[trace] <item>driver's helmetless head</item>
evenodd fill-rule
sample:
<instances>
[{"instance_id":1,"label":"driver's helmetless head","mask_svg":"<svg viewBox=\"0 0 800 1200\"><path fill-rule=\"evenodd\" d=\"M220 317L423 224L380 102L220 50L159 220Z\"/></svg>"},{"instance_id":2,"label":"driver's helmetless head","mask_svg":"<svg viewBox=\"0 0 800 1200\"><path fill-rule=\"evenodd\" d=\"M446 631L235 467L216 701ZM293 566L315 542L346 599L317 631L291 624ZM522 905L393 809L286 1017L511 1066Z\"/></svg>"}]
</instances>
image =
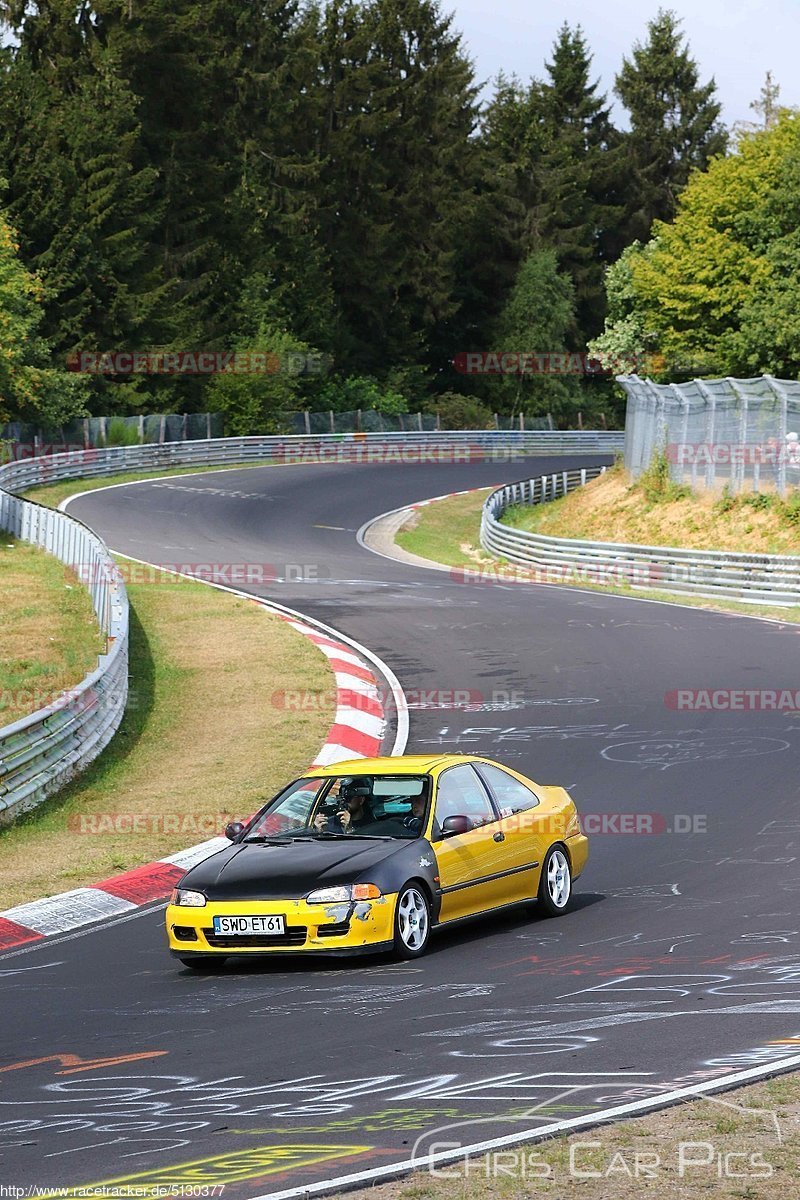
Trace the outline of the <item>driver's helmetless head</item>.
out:
<instances>
[{"instance_id":1,"label":"driver's helmetless head","mask_svg":"<svg viewBox=\"0 0 800 1200\"><path fill-rule=\"evenodd\" d=\"M357 777L341 784L339 794L342 800L349 805L361 806L371 794L371 783L366 777Z\"/></svg>"}]
</instances>

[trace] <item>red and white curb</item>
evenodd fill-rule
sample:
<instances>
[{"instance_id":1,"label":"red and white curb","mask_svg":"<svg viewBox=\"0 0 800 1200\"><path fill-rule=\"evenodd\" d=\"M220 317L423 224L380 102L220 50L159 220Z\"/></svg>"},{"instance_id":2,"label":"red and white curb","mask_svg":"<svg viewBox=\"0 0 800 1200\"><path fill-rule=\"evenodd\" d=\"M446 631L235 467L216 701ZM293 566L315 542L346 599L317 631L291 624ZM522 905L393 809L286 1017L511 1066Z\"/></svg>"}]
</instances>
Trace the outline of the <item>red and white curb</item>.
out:
<instances>
[{"instance_id":1,"label":"red and white curb","mask_svg":"<svg viewBox=\"0 0 800 1200\"><path fill-rule=\"evenodd\" d=\"M328 627L311 625L301 614L223 585L209 584L247 599L286 621L293 629L310 639L327 658L336 678L337 704L333 726L313 766L325 766L341 761L379 755L387 724L377 676L370 662L383 674L392 691L398 715L398 727L391 753L402 753L407 739L407 712L401 687L389 668L370 651ZM0 952L132 911L145 904L164 898L190 868L230 843L223 837L215 837L178 853L92 885L12 907L0 913Z\"/></svg>"}]
</instances>

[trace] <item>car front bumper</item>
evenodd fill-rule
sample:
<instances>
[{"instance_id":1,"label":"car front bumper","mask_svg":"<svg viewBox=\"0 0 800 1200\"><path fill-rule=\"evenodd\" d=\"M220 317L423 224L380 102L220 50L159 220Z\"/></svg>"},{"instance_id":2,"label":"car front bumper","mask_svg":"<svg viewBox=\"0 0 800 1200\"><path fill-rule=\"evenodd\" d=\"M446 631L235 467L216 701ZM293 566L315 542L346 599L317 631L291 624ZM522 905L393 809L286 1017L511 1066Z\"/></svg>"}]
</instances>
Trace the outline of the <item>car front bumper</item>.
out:
<instances>
[{"instance_id":1,"label":"car front bumper","mask_svg":"<svg viewBox=\"0 0 800 1200\"><path fill-rule=\"evenodd\" d=\"M168 905L165 916L170 951L178 957L281 954L302 952L347 954L373 952L390 947L393 943L396 893L370 901L330 904L309 904L304 900L246 901L211 901L203 907ZM277 914L284 916L285 930L284 935L215 935L214 916L264 916Z\"/></svg>"}]
</instances>

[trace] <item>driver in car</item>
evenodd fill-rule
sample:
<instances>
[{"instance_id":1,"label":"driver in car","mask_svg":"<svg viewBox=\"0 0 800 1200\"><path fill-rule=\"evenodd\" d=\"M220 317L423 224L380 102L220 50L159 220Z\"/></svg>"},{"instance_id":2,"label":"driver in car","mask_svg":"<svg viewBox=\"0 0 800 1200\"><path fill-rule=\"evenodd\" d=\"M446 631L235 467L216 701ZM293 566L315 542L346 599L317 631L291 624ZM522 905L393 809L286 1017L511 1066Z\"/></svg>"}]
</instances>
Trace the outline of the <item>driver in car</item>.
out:
<instances>
[{"instance_id":1,"label":"driver in car","mask_svg":"<svg viewBox=\"0 0 800 1200\"><path fill-rule=\"evenodd\" d=\"M366 825L371 824L374 820L369 803L372 792L370 780L366 777L356 777L348 782L341 784L339 791L340 808L333 817L328 817L321 811L314 819L314 827L318 832L331 831L351 833Z\"/></svg>"},{"instance_id":2,"label":"driver in car","mask_svg":"<svg viewBox=\"0 0 800 1200\"><path fill-rule=\"evenodd\" d=\"M426 809L426 800L424 795L411 796L411 812L403 818L403 824L405 828L418 832L421 832Z\"/></svg>"}]
</instances>

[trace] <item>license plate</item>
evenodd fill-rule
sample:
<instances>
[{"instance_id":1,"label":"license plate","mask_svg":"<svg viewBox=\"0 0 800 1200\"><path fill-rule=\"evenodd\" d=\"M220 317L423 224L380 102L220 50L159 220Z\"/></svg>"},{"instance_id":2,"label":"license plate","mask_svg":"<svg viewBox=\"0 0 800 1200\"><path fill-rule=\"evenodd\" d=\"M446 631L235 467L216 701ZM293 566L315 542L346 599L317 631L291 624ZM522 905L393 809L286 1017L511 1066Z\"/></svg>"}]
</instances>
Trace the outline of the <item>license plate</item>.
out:
<instances>
[{"instance_id":1,"label":"license plate","mask_svg":"<svg viewBox=\"0 0 800 1200\"><path fill-rule=\"evenodd\" d=\"M242 935L265 934L281 935L285 933L284 915L264 915L260 916L214 916L214 933L230 936Z\"/></svg>"}]
</instances>

